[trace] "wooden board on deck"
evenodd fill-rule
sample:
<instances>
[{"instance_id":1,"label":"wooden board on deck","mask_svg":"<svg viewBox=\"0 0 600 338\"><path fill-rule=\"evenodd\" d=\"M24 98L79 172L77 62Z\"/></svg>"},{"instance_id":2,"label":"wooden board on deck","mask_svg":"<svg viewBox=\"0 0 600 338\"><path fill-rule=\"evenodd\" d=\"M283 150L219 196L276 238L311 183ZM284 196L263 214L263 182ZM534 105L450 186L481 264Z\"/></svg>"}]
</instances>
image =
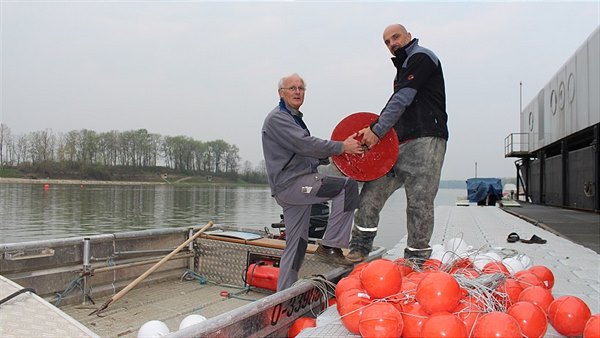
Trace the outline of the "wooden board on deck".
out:
<instances>
[{"instance_id":1,"label":"wooden board on deck","mask_svg":"<svg viewBox=\"0 0 600 338\"><path fill-rule=\"evenodd\" d=\"M251 240L246 240L238 238L209 235L204 234L200 237L209 239L234 243L264 247L278 249L284 249L286 244L284 240L275 239L267 238L263 238ZM313 254L316 250L318 246L315 244L309 244L306 251L308 253Z\"/></svg>"}]
</instances>

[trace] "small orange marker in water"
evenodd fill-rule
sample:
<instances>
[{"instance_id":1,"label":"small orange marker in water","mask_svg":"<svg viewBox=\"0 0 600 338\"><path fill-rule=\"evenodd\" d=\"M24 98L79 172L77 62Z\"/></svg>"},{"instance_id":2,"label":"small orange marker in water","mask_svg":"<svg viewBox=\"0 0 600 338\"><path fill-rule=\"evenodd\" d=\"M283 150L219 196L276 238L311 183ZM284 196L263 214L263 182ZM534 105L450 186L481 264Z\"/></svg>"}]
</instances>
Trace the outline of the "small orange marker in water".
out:
<instances>
[{"instance_id":1,"label":"small orange marker in water","mask_svg":"<svg viewBox=\"0 0 600 338\"><path fill-rule=\"evenodd\" d=\"M49 184L44 184L44 188L45 190L49 190Z\"/></svg>"}]
</instances>

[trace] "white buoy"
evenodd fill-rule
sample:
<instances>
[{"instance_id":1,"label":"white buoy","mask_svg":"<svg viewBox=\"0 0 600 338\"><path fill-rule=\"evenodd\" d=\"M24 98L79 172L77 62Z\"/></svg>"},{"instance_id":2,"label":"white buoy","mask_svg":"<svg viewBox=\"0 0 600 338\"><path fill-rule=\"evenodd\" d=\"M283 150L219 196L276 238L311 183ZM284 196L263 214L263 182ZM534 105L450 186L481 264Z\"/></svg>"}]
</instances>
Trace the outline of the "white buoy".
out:
<instances>
[{"instance_id":1,"label":"white buoy","mask_svg":"<svg viewBox=\"0 0 600 338\"><path fill-rule=\"evenodd\" d=\"M140 338L159 338L164 336L170 333L168 326L163 322L158 320L152 320L143 324L139 329L137 337Z\"/></svg>"},{"instance_id":2,"label":"white buoy","mask_svg":"<svg viewBox=\"0 0 600 338\"><path fill-rule=\"evenodd\" d=\"M517 256L522 264L524 268L524 269L528 269L533 266L533 264L532 259L528 256L524 254Z\"/></svg>"},{"instance_id":3,"label":"white buoy","mask_svg":"<svg viewBox=\"0 0 600 338\"><path fill-rule=\"evenodd\" d=\"M430 256L430 259L436 259L440 261L442 261L442 257L444 256L446 251L443 245L439 244L434 244L436 245L432 245L432 252Z\"/></svg>"},{"instance_id":4,"label":"white buoy","mask_svg":"<svg viewBox=\"0 0 600 338\"><path fill-rule=\"evenodd\" d=\"M461 256L466 253L469 248L465 241L461 238L450 238L445 244L445 249L459 256Z\"/></svg>"},{"instance_id":5,"label":"white buoy","mask_svg":"<svg viewBox=\"0 0 600 338\"><path fill-rule=\"evenodd\" d=\"M487 252L476 255L474 259L473 260L474 265L479 269L482 270L485 265L490 262L501 262L502 258L497 253L493 252L489 251L491 252Z\"/></svg>"},{"instance_id":6,"label":"white buoy","mask_svg":"<svg viewBox=\"0 0 600 338\"><path fill-rule=\"evenodd\" d=\"M524 270L524 267L522 263L518 258L514 257L508 257L504 259L503 258L502 262L507 268L512 275L513 275L520 271Z\"/></svg>"},{"instance_id":7,"label":"white buoy","mask_svg":"<svg viewBox=\"0 0 600 338\"><path fill-rule=\"evenodd\" d=\"M206 320L204 316L196 314L192 314L187 316L181 321L181 322L179 326L179 330L183 330L182 329L202 322Z\"/></svg>"},{"instance_id":8,"label":"white buoy","mask_svg":"<svg viewBox=\"0 0 600 338\"><path fill-rule=\"evenodd\" d=\"M443 245L439 244L435 244L431 246L432 250L432 254L433 252L437 252L439 251L443 253L446 251Z\"/></svg>"}]
</instances>

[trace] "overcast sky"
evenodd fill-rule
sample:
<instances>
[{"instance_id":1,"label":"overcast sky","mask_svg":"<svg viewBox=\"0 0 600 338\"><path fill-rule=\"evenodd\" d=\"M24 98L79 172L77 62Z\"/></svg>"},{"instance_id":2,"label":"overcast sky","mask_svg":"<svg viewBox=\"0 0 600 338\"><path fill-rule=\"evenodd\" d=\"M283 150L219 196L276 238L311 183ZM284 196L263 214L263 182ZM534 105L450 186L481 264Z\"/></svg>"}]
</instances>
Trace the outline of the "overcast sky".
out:
<instances>
[{"instance_id":1,"label":"overcast sky","mask_svg":"<svg viewBox=\"0 0 600 338\"><path fill-rule=\"evenodd\" d=\"M284 75L296 72L305 78L308 87L302 111L313 135L327 139L338 122L350 113L362 111L380 112L390 95L395 72L382 39L382 31L389 23L402 23L422 45L434 51L441 60L445 73L450 137L441 179L460 180L475 176L475 162L478 177L515 177L514 159L504 159L504 137L519 131L520 81L522 81L522 107L526 106L600 24L599 1L577 2L295 2L112 1L0 1L1 67L1 120L15 136L48 128L57 133L86 129L98 132L144 129L165 136L183 135L202 141L222 139L239 147L241 159L257 165L262 158L260 131L265 116L277 103L277 82Z\"/></svg>"}]
</instances>

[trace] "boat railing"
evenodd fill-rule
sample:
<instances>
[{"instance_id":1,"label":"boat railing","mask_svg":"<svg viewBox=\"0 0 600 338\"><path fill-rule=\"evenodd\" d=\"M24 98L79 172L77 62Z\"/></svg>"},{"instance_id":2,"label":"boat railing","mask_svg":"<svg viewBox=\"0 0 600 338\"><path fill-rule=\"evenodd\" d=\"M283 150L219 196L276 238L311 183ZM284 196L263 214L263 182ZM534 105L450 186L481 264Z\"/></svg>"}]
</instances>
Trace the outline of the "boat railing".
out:
<instances>
[{"instance_id":1,"label":"boat railing","mask_svg":"<svg viewBox=\"0 0 600 338\"><path fill-rule=\"evenodd\" d=\"M0 245L0 274L23 286L35 289L37 294L53 303L57 294L63 294L66 286L74 283L86 285L92 277L95 281L94 294L98 296L113 292L115 287L128 283L131 278L130 274L140 273L159 260L178 245L186 240L195 228L175 228L153 229L110 234L102 234L17 243L7 243ZM194 256L193 250L187 249L176 255L152 277L158 280L189 267ZM75 293L60 297L60 305L86 301L85 289L83 294ZM113 271L130 271L114 278Z\"/></svg>"}]
</instances>

